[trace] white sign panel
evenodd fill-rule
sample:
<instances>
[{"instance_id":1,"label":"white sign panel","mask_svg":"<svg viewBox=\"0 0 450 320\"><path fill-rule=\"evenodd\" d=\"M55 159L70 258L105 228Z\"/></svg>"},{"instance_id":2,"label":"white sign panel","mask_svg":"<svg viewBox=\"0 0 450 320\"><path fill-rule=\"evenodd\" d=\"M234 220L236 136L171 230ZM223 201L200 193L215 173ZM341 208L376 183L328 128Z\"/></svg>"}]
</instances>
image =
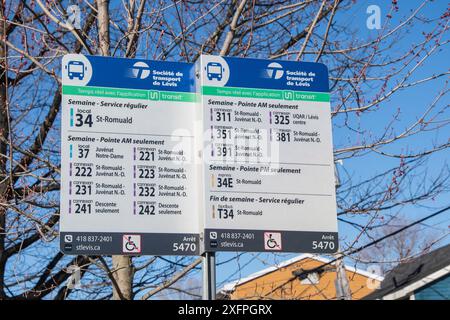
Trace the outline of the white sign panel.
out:
<instances>
[{"instance_id":1,"label":"white sign panel","mask_svg":"<svg viewBox=\"0 0 450 320\"><path fill-rule=\"evenodd\" d=\"M200 175L203 182L202 203L204 212L200 225L204 233L204 251L335 252L338 248L335 185L328 80L328 71L324 64L207 56L202 56L196 70L200 75L201 105L197 117L203 123L204 133L201 145L204 161Z\"/></svg>"},{"instance_id":2,"label":"white sign panel","mask_svg":"<svg viewBox=\"0 0 450 320\"><path fill-rule=\"evenodd\" d=\"M195 91L193 68L192 64L99 57L69 54L62 59L63 96L62 101L61 166L61 248L64 253L93 255L102 254L160 255L164 254L195 255L199 252L198 212L195 197L197 192L192 151L194 147Z\"/></svg>"}]
</instances>

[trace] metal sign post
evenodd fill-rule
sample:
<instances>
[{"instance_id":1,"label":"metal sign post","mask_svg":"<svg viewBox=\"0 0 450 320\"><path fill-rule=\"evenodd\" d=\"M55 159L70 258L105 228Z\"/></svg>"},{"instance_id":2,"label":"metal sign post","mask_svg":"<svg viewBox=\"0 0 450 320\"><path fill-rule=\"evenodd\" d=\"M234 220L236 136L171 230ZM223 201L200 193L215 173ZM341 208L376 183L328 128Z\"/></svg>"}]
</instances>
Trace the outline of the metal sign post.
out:
<instances>
[{"instance_id":1,"label":"metal sign post","mask_svg":"<svg viewBox=\"0 0 450 320\"><path fill-rule=\"evenodd\" d=\"M205 252L203 256L203 300L216 300L216 271L215 252Z\"/></svg>"}]
</instances>

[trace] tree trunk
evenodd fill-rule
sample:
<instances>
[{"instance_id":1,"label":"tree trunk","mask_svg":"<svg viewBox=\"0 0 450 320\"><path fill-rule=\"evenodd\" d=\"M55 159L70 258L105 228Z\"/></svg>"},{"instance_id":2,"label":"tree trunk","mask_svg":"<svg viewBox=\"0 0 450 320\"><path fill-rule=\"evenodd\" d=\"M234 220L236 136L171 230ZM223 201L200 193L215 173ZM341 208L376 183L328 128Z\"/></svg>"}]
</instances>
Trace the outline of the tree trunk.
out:
<instances>
[{"instance_id":1,"label":"tree trunk","mask_svg":"<svg viewBox=\"0 0 450 320\"><path fill-rule=\"evenodd\" d=\"M112 270L113 276L118 286L113 286L113 300L130 300L132 297L132 287L133 271L131 257L127 256L112 256L112 262L113 268ZM101 55L105 56L109 56L110 52L109 14L109 0L97 0L98 15L97 15L99 46Z\"/></svg>"},{"instance_id":2,"label":"tree trunk","mask_svg":"<svg viewBox=\"0 0 450 320\"><path fill-rule=\"evenodd\" d=\"M109 0L97 0L98 18L97 17L98 27L99 45L101 52L102 56L109 56L110 50L110 44L109 21Z\"/></svg>"},{"instance_id":3,"label":"tree trunk","mask_svg":"<svg viewBox=\"0 0 450 320\"><path fill-rule=\"evenodd\" d=\"M117 255L112 257L113 265L113 276L117 284L117 287L113 286L113 300L132 300L132 289L133 269L131 259L131 257L127 256L123 256Z\"/></svg>"}]
</instances>

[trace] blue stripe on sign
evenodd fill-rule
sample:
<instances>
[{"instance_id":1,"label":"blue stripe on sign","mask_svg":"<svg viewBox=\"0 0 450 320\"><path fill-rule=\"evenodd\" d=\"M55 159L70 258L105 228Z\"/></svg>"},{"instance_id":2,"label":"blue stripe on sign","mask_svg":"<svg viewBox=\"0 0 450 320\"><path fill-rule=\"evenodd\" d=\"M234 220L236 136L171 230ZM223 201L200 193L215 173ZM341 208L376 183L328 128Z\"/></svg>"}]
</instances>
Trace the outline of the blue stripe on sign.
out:
<instances>
[{"instance_id":1,"label":"blue stripe on sign","mask_svg":"<svg viewBox=\"0 0 450 320\"><path fill-rule=\"evenodd\" d=\"M158 61L139 59L116 58L85 55L92 67L92 76L87 86L95 86L117 88L128 88L148 90L157 90L181 92L195 92L195 69L194 64L190 63L163 61ZM153 92L153 96L157 93Z\"/></svg>"}]
</instances>

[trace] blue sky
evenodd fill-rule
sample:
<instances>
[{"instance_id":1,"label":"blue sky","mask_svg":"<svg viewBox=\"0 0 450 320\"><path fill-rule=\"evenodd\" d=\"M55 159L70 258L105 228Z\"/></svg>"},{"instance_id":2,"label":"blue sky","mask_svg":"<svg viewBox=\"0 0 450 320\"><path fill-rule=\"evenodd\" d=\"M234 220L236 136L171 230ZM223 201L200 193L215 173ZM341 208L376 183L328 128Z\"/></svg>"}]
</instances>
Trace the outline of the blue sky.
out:
<instances>
[{"instance_id":1,"label":"blue sky","mask_svg":"<svg viewBox=\"0 0 450 320\"><path fill-rule=\"evenodd\" d=\"M433 100L437 92L445 86L448 76L444 76L438 80L424 83L412 89L408 89L398 92L384 103L383 108L401 108L401 113L395 128L399 131L411 124L417 117ZM246 276L261 269L288 258L295 256L295 254L265 254L247 253L230 263L218 266L217 271L218 287L230 280ZM399 159L391 159L375 154L371 154L361 157L357 157L344 160L343 167L358 182L399 164ZM347 22L349 26L358 30L357 37L363 40L376 37L379 30L369 30L366 26L366 9L370 2L360 1L350 10L336 18ZM428 146L433 141L448 141L448 127L442 129L415 136L386 149L390 151L411 149L422 150ZM399 213L411 220L416 220L449 204L449 196L448 192L441 195L432 201L427 201L418 206L407 206L397 210L393 210L392 214ZM426 62L410 80L414 81L448 70L449 66L448 59L449 54L448 45L442 47L440 52ZM421 226L423 231L448 235L435 245L440 246L450 242L449 231L450 211L429 220ZM440 175L440 170L448 164L450 153L448 149L439 152L428 158L427 162L421 170L428 172L428 180ZM370 128L375 134L384 128L389 112L373 112L369 117L361 117L361 127ZM419 1L400 1L400 10L392 16L390 26L395 25L404 20L404 16L419 5ZM421 37L423 29L410 28L409 32L398 43L396 49L400 52L410 47L411 43ZM438 16L446 10L448 4L444 1L436 1L423 9L423 14ZM339 222L340 239L344 241L353 240L357 233L350 225ZM333 131L335 148L341 145L348 145L349 133L334 127ZM382 17L382 24L387 23L385 15L389 10L391 1L379 1L373 2L381 7ZM239 254L233 253L218 253L218 263L225 261ZM449 104L449 97L448 93L440 102L441 107ZM428 181L417 180L412 182L411 187L417 187ZM368 241L364 236L356 246L360 246ZM442 119L448 118L449 112L447 107L445 114ZM365 218L351 221L366 222ZM350 259L347 263L354 263ZM366 268L362 265L357 267Z\"/></svg>"},{"instance_id":2,"label":"blue sky","mask_svg":"<svg viewBox=\"0 0 450 320\"><path fill-rule=\"evenodd\" d=\"M433 100L437 92L444 87L448 77L443 77L434 81L424 83L416 87L398 92L392 97L383 103L381 110L353 120L357 124L366 129L370 129L374 135L378 134L382 131L393 111L400 107L401 112L395 127L398 132L411 124L425 107ZM296 254L232 253L217 253L217 284L219 288L225 282L243 277L261 269L282 261ZM343 178L345 170L356 181L362 181L391 167L399 164L399 159L393 159L374 154L369 154L362 157L346 159L340 171ZM363 41L376 37L380 30L370 30L365 26L368 15L365 8L373 2L369 1L358 1L349 11L340 12L336 18L342 23L347 24L349 29L357 30L356 37ZM448 141L448 127L442 129L428 132L400 142L385 149L387 151L405 150L407 147L414 150L424 149L434 141ZM411 82L449 69L448 58L449 54L448 45L441 47L441 51L431 57L412 77ZM401 208L400 213L413 221L449 204L449 196L448 191L433 200L424 202L419 206L408 206ZM427 181L419 178L410 183L412 188L421 186L429 182L432 178L440 175L441 169L448 165L449 153L448 149L430 156L421 170L428 173ZM34 263L45 256L52 256L57 250L57 242L53 241L52 245L45 243L36 251L16 263L25 268L41 268ZM402 38L398 40L394 49L388 52L393 55L399 54L410 47L411 43L421 40L423 29L412 26ZM355 133L339 128L340 119L335 119L333 130L335 148L355 143L360 137ZM449 233L450 215L448 212L430 220L422 226L424 231L432 230L437 233ZM392 15L389 27L396 25L413 9L417 7L422 1L400 1L400 10ZM433 16L437 17L446 10L448 5L446 1L434 1L425 7L423 11L424 16ZM345 242L354 238L357 233L355 229L344 223L339 223L340 237L345 246ZM386 15L390 10L391 1L372 1L380 6L382 15L382 24L387 23ZM29 100L33 100L33 82L41 80L35 77L30 83ZM439 106L449 105L449 98L448 94L440 101ZM450 237L445 237L438 245L450 243ZM202 276L198 268L192 274L197 278ZM364 223L367 218L351 218L355 221ZM441 118L449 118L448 106ZM361 245L368 241L364 236L356 246ZM48 91L52 92L54 84L49 84ZM173 261L180 257L165 257ZM23 96L16 96L20 100L25 100ZM311 61L310 57L306 56L305 61ZM332 109L335 105L336 99L333 99ZM399 210L393 210L391 214L396 214ZM59 195L54 194L55 201ZM369 97L372 92L366 91ZM55 135L60 136L56 131Z\"/></svg>"},{"instance_id":3,"label":"blue sky","mask_svg":"<svg viewBox=\"0 0 450 320\"><path fill-rule=\"evenodd\" d=\"M371 131L374 136L381 133L395 110L400 109L400 114L395 124L395 131L399 132L409 126L433 100L437 92L445 87L446 77L442 77L434 81L424 83L414 88L399 91L383 103L379 111L353 119L354 124ZM366 26L366 20L369 16L365 11L370 4L377 4L381 10L381 24L389 29L403 21L422 1L400 1L398 12L391 12L393 18L389 19L385 16L390 12L391 1L357 1L350 10L339 12L336 18L342 24L347 25L349 30L357 30L356 39L367 42L380 34L380 30L369 30ZM293 254L237 253L217 253L217 287L220 288L224 283L247 276L252 273L297 255ZM399 165L400 160L371 153L344 160L343 167L339 167L341 177L345 179L344 170L355 183L369 178L388 169ZM413 150L425 150L434 141L448 141L448 132L445 128L414 136L410 139L405 139L382 150L390 152ZM405 206L382 214L399 214L411 220L416 220L448 204L448 191L433 200L414 205ZM422 173L427 172L426 181L421 177L412 181L408 187L415 188L428 183L441 173L442 168L448 165L449 151L443 150L429 157L421 169ZM419 68L410 79L411 82L448 70L448 46L443 46L440 51ZM396 42L394 49L388 51L391 56L399 55L409 48L412 43L420 41L423 31L430 32L434 24L419 28L413 26L408 28ZM361 138L353 132L340 128L341 118L337 117L333 120L334 149L354 144ZM449 233L450 213L446 213L428 221L421 226L424 232L432 232L445 235ZM343 248L359 234L354 228L345 223L339 222L339 232ZM420 12L425 16L439 17L447 8L445 1L433 1ZM199 267L190 274L197 280L185 283L186 288L194 288L201 285L201 272ZM345 217L349 220L364 224L368 218ZM440 106L449 105L448 93L440 102ZM436 246L450 243L450 237L446 236ZM373 91L365 90L367 100L377 91L375 87ZM356 247L368 242L367 237L362 237ZM449 116L448 108L441 118L445 120ZM314 59L306 55L304 61ZM337 100L332 99L332 110ZM166 257L175 261L176 257ZM355 263L350 258L347 263ZM363 264L356 267L367 268ZM398 80L394 77L391 84Z\"/></svg>"}]
</instances>

